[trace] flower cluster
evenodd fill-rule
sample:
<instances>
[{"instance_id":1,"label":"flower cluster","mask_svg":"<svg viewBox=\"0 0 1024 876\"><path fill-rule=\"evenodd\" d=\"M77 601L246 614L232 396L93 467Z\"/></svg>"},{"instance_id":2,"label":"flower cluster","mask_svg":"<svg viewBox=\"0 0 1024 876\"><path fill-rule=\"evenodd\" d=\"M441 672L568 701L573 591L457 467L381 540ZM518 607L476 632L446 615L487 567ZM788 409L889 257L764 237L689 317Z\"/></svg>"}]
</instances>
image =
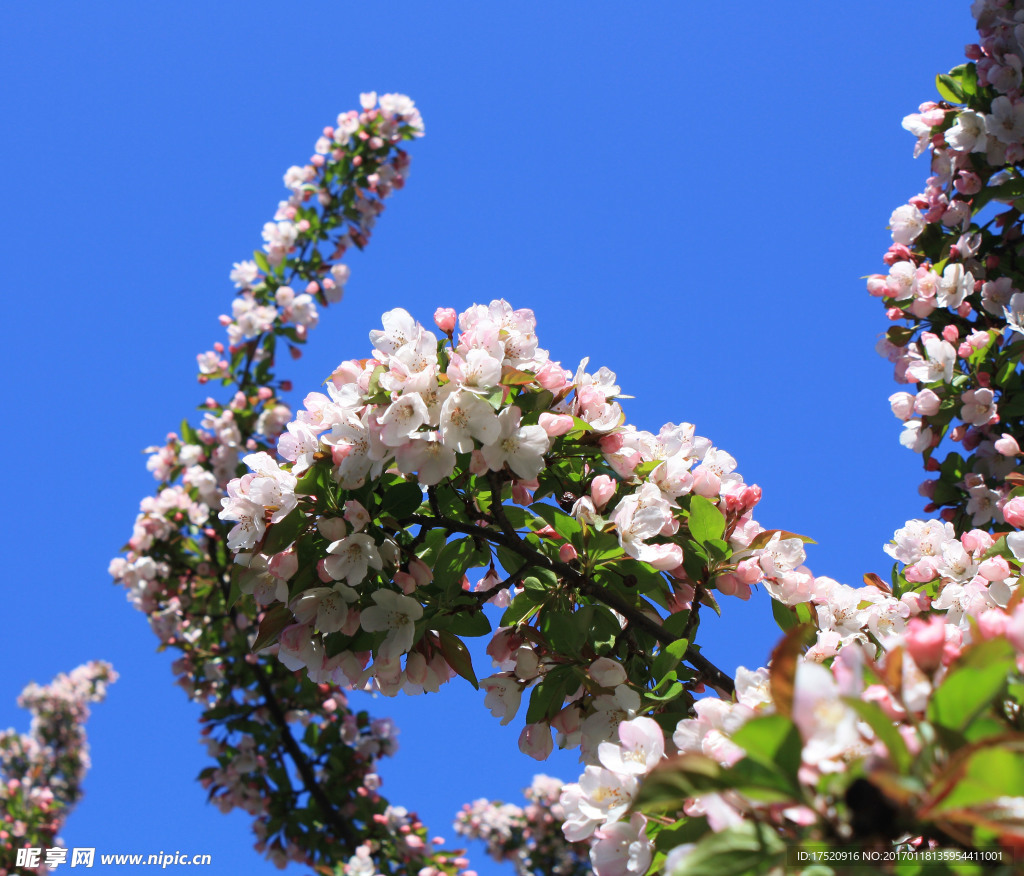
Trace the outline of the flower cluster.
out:
<instances>
[{"instance_id":1,"label":"flower cluster","mask_svg":"<svg viewBox=\"0 0 1024 876\"><path fill-rule=\"evenodd\" d=\"M1017 3L983 1L973 4L981 42L967 47L968 63L937 79L943 101L925 103L903 123L918 139L915 154L930 153L932 170L924 191L893 212L890 221L893 243L885 257L889 273L868 278L868 292L882 299L894 324L878 347L894 364L897 381L912 386L889 397L892 411L903 424L901 444L924 456L927 469L940 475L922 484L921 492L947 521L965 515L965 526L1014 525L1002 512L1017 485L1018 436L1024 423L1024 405L1017 399L1022 379L1018 366L1023 347L1024 280L1016 261L1022 227L1019 198L1024 194L1024 103L1022 99L1020 10ZM947 451L940 461L937 448L948 438Z\"/></svg>"},{"instance_id":2,"label":"flower cluster","mask_svg":"<svg viewBox=\"0 0 1024 876\"><path fill-rule=\"evenodd\" d=\"M755 850L758 873L784 864L786 845L820 842L929 848L1024 845L1021 778L1024 610L1017 593L1024 543L1024 474L1018 471L1024 338L1024 277L1015 266L1024 213L1023 13L1018 2L975 2L981 40L965 65L938 79L943 98L904 121L933 162L926 191L892 213L888 273L868 280L894 324L880 346L910 390L891 397L903 437L939 477L921 488L942 519L909 521L886 548L896 563L889 581L870 574L855 588L809 572L801 535L763 528L752 516L761 494L737 473L735 460L684 422L647 433L628 424L614 373L565 368L538 344L534 314L502 302L434 312L435 333L400 308L386 313L368 358L345 360L293 417L272 371L279 342L297 352L349 275L336 258L366 241L385 195L401 186L406 160L397 143L422 133L420 118L406 97L364 95L363 108L325 130L309 163L284 176L290 195L264 229L264 248L231 273L240 294L223 322L228 341L199 356L200 381L234 384L229 401L207 400L199 427L186 424L150 457L161 490L143 504L126 556L111 567L165 644L180 649L179 680L204 705L207 745L217 763L201 777L222 808L242 807L256 816L260 847L277 861L336 862L351 876L393 872L448 875L468 866L461 854L432 851L418 819L380 797L374 762L394 749L394 727L350 710L345 688L416 694L436 691L457 674L485 690L485 707L507 724L526 706L519 748L540 760L558 746L580 749L584 775L563 789L540 778L525 809L478 800L460 816L460 833L484 839L493 857L514 857L520 873L582 871L584 842L597 875L721 872ZM720 595L748 598L758 584L770 595L775 619L786 633L768 668L725 675L697 646L701 609L721 612ZM483 636L497 672L479 682L464 639ZM934 451L945 438L962 446L939 461Z\"/></svg>"},{"instance_id":3,"label":"flower cluster","mask_svg":"<svg viewBox=\"0 0 1024 876\"><path fill-rule=\"evenodd\" d=\"M90 765L84 725L90 715L89 704L103 702L109 685L117 680L117 674L107 662L92 661L56 678L48 685L29 684L18 699L18 705L30 711L32 722L28 735L11 730L0 733L0 876L12 873L16 849L24 847L51 847L55 845L58 832L82 793L82 781Z\"/></svg>"},{"instance_id":4,"label":"flower cluster","mask_svg":"<svg viewBox=\"0 0 1024 876\"><path fill-rule=\"evenodd\" d=\"M907 521L884 550L897 562L888 581L870 573L859 588L810 574L796 545L786 572L764 577L778 623L788 631L767 669L738 671L733 697L699 699L671 735L676 754L654 767L640 787L627 789L635 817L669 815L669 831L648 820L653 867L678 874L716 871L742 849L757 848L762 869L784 866L787 848L817 842L922 851L990 845L1011 856L1024 843L1023 784L1016 764L1024 741L1021 706L1024 699L1024 610L1018 593L1024 547L1024 478L1016 471L1022 422L1020 363L1024 280L1015 265L1021 230L1024 149L1020 2L975 2L981 41L967 50L970 62L937 79L944 101L925 104L903 124L918 137L917 155L929 150L933 169L925 191L892 213L888 274L869 278L868 291L884 300L892 326L879 348L896 365L896 379L914 388L890 397L893 412L904 424L901 442L925 457L927 469L939 475L920 489L941 519ZM935 452L944 439L960 444L940 461ZM612 872L635 872L638 866L624 857ZM573 795L588 799L582 779ZM627 786L621 772L606 779Z\"/></svg>"},{"instance_id":5,"label":"flower cluster","mask_svg":"<svg viewBox=\"0 0 1024 876\"><path fill-rule=\"evenodd\" d=\"M802 629L796 627L776 650L770 670L738 671L735 700L706 699L696 702L696 717L679 722L672 737L678 756L654 768L642 788L627 788L629 800L640 812L686 815L684 836L662 845L665 871L681 872L754 838L762 845L764 868L783 865L787 846L818 845L827 837L833 843L933 851L953 844L969 849L986 843L1011 856L1024 839L1024 822L1020 802L1024 790L1016 764L1024 738L1020 720L1024 691L1024 604L1013 609L985 608L966 632L939 613L911 619L900 643L884 648L854 640L824 664L801 652ZM598 873L640 873L623 854L623 864ZM620 772L605 779L606 788L623 779Z\"/></svg>"},{"instance_id":6,"label":"flower cluster","mask_svg":"<svg viewBox=\"0 0 1024 876\"><path fill-rule=\"evenodd\" d=\"M486 844L487 852L495 861L511 861L518 876L583 876L590 871L588 844L567 841L562 832L565 812L559 801L563 786L563 781L544 775L536 775L529 788L522 790L527 803L523 806L480 799L465 805L456 818L455 828L458 833L470 839L480 839Z\"/></svg>"},{"instance_id":7,"label":"flower cluster","mask_svg":"<svg viewBox=\"0 0 1024 876\"><path fill-rule=\"evenodd\" d=\"M593 692L563 711L557 702L562 745L583 744L586 757L611 735L622 716L639 708L639 693L630 690L620 666L595 652L569 676L563 651L518 629L531 614L545 622L549 582L584 583L582 591L619 612L621 601L595 593L594 586L622 585L623 571L644 575L647 600L625 599L626 610L690 612L695 595L713 605L711 590L747 597L753 584L770 578L784 583L803 559L802 539L764 531L749 515L761 492L742 481L733 458L694 433L694 426L669 424L656 435L625 425L613 372L567 371L538 346L534 314L496 301L457 314L441 308L435 316L441 339L399 308L384 315L383 329L372 332L373 356L341 363L328 382L327 393L312 392L278 444L281 463L262 451L243 457L251 472L230 482L219 517L234 524L227 543L238 554L240 590L272 609L260 644L276 642L279 659L292 669L304 667L311 679L361 687L369 683L387 695L435 690L456 673L467 675L460 647L444 634L485 635L491 628L478 607L491 599L506 607L509 621L493 638L490 652L503 672L484 680L489 707L506 722L515 714L524 688L561 673L564 700L585 680ZM552 749L550 727L531 720L520 744L538 758ZM604 629L621 630L626 621L606 609L597 618ZM482 566L488 570L471 595L466 572ZM544 493L557 495L559 504L541 502Z\"/></svg>"},{"instance_id":8,"label":"flower cluster","mask_svg":"<svg viewBox=\"0 0 1024 876\"><path fill-rule=\"evenodd\" d=\"M230 272L237 291L230 313L221 317L227 340L198 356L200 384L228 386L226 399L207 398L199 424L184 421L162 446L150 448L149 468L160 485L154 495L144 499L124 556L111 561L110 572L127 589L129 598L147 616L162 645L180 652L173 666L181 687L204 707L202 739L214 763L199 775L213 802L224 811L238 807L253 816L258 850L283 867L289 860L313 865L350 856L370 842L374 860L392 860L414 873L429 865L454 874L455 864L438 864L430 847L414 849L384 813L391 810L379 791L378 759L395 752L397 731L390 722L352 709L344 692L327 683L314 683L278 664L262 665L249 650L265 614L232 577L226 528L216 516L243 454L272 451L292 414L279 395L290 385L275 376L276 358L285 344L295 358L327 306L340 300L350 271L340 260L349 248L366 246L388 195L404 186L409 160L401 144L422 135L422 120L412 101L401 95L363 94L360 109L342 114L319 138L309 161L284 173L289 194L263 229L264 247Z\"/></svg>"},{"instance_id":9,"label":"flower cluster","mask_svg":"<svg viewBox=\"0 0 1024 876\"><path fill-rule=\"evenodd\" d=\"M486 706L506 724L530 694L520 749L542 760L554 747L580 747L586 770L573 795L563 797L568 841L592 843L591 861L603 876L650 863L653 848L643 815L622 819L644 775L660 760L666 744L651 712L662 720L687 721L695 695L707 683L728 693L733 683L692 647L702 604L720 610L714 592L747 598L759 582L783 602L803 607L815 591L826 605L833 594L804 567L804 537L762 528L751 516L761 491L744 483L733 458L686 425L667 424L657 435L626 425L615 375L605 369L568 371L538 345L533 313L496 301L463 312L440 309L434 315L440 338L400 309L385 314L382 329L370 333L375 352L366 359L345 361L331 374L326 393L312 392L277 444L281 462L264 452L244 457L251 472L230 482L220 518L234 524L227 543L236 553L238 589L269 608L254 645L275 647L279 661L318 682L372 688L387 695L433 691L457 673L477 683L461 637L490 634L486 602L505 608L487 650L500 672L482 680ZM512 809L480 807L490 815L475 828L497 851L511 841ZM877 607L876 628L901 612L895 599ZM486 570L476 586L468 581L473 568Z\"/></svg>"}]
</instances>

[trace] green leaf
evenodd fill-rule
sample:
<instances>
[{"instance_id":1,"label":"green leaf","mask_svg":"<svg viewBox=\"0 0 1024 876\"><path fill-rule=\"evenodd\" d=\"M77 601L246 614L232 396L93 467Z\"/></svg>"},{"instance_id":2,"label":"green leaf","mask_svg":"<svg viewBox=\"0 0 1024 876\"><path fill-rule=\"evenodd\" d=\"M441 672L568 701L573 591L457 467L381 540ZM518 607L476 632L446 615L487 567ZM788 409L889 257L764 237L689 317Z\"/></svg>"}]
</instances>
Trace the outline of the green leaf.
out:
<instances>
[{"instance_id":1,"label":"green leaf","mask_svg":"<svg viewBox=\"0 0 1024 876\"><path fill-rule=\"evenodd\" d=\"M797 789L797 775L801 762L802 743L798 729L794 723L783 715L773 714L753 718L737 730L731 737L732 741L746 751L747 757L769 768L778 768L790 782L793 788Z\"/></svg>"},{"instance_id":2,"label":"green leaf","mask_svg":"<svg viewBox=\"0 0 1024 876\"><path fill-rule=\"evenodd\" d=\"M445 630L459 636L478 637L490 633L492 628L489 620L482 611L461 611L454 614L437 615L430 620L428 627L436 631Z\"/></svg>"},{"instance_id":3,"label":"green leaf","mask_svg":"<svg viewBox=\"0 0 1024 876\"><path fill-rule=\"evenodd\" d=\"M503 511L506 518L516 530L539 528L536 516L525 508L515 505L504 505ZM512 553L514 552L509 551L514 556L519 556ZM520 564L523 561L519 559Z\"/></svg>"},{"instance_id":4,"label":"green leaf","mask_svg":"<svg viewBox=\"0 0 1024 876\"><path fill-rule=\"evenodd\" d=\"M523 392L516 398L516 403L520 408L523 413L534 411L546 411L550 406L554 399L554 394L548 390L541 390L538 392Z\"/></svg>"},{"instance_id":5,"label":"green leaf","mask_svg":"<svg viewBox=\"0 0 1024 876\"><path fill-rule=\"evenodd\" d=\"M417 550L418 557L424 561L428 566L433 567L434 563L445 544L447 536L446 531L440 528L435 528L430 530L425 537L421 545Z\"/></svg>"},{"instance_id":6,"label":"green leaf","mask_svg":"<svg viewBox=\"0 0 1024 876\"><path fill-rule=\"evenodd\" d=\"M194 428L189 424L187 420L183 419L181 422L180 433L180 437L183 442L189 444L198 444L200 440L198 435Z\"/></svg>"},{"instance_id":7,"label":"green leaf","mask_svg":"<svg viewBox=\"0 0 1024 876\"><path fill-rule=\"evenodd\" d=\"M536 382L536 375L532 373L519 370L508 366L504 371L500 381L501 384L507 386L518 386L530 384Z\"/></svg>"},{"instance_id":8,"label":"green leaf","mask_svg":"<svg viewBox=\"0 0 1024 876\"><path fill-rule=\"evenodd\" d=\"M618 637L622 631L618 621L612 613L603 605L588 606L593 609L589 630L588 640L590 644L598 654L609 651L614 647Z\"/></svg>"},{"instance_id":9,"label":"green leaf","mask_svg":"<svg viewBox=\"0 0 1024 876\"><path fill-rule=\"evenodd\" d=\"M535 614L545 598L545 594L537 591L524 589L513 600L502 616L500 624L506 628L523 622Z\"/></svg>"},{"instance_id":10,"label":"green leaf","mask_svg":"<svg viewBox=\"0 0 1024 876\"><path fill-rule=\"evenodd\" d=\"M440 552L433 568L434 583L452 595L460 589L463 576L470 567L485 565L490 562L490 550L478 550L473 539L469 537L463 537L447 543Z\"/></svg>"},{"instance_id":11,"label":"green leaf","mask_svg":"<svg viewBox=\"0 0 1024 876\"><path fill-rule=\"evenodd\" d=\"M886 332L886 337L888 341L898 347L904 347L913 336L915 329L911 327L897 326L890 326Z\"/></svg>"},{"instance_id":12,"label":"green leaf","mask_svg":"<svg viewBox=\"0 0 1024 876\"><path fill-rule=\"evenodd\" d=\"M438 632L441 649L446 662L461 676L470 682L475 688L479 690L479 683L473 668L470 654L466 646L458 637L447 631L442 630Z\"/></svg>"},{"instance_id":13,"label":"green leaf","mask_svg":"<svg viewBox=\"0 0 1024 876\"><path fill-rule=\"evenodd\" d=\"M703 544L715 539L720 539L724 534L726 523L724 516L712 502L702 496L694 495L691 500L690 507L690 514L688 526L692 537L699 543Z\"/></svg>"},{"instance_id":14,"label":"green leaf","mask_svg":"<svg viewBox=\"0 0 1024 876\"><path fill-rule=\"evenodd\" d=\"M1008 676L1015 666L1014 650L1006 639L991 639L972 646L967 649L934 693L928 705L927 716L931 722L952 731L962 734L971 722L986 710L1006 686Z\"/></svg>"},{"instance_id":15,"label":"green leaf","mask_svg":"<svg viewBox=\"0 0 1024 876\"><path fill-rule=\"evenodd\" d=\"M295 491L297 495L316 495L320 497L326 494L333 486L330 476L330 465L326 463L313 463L297 480Z\"/></svg>"},{"instance_id":16,"label":"green leaf","mask_svg":"<svg viewBox=\"0 0 1024 876\"><path fill-rule=\"evenodd\" d=\"M975 215L992 200L1011 201L1024 195L1024 178L1019 177L995 186L989 186L985 188L975 196L972 202L972 210Z\"/></svg>"},{"instance_id":17,"label":"green leaf","mask_svg":"<svg viewBox=\"0 0 1024 876\"><path fill-rule=\"evenodd\" d=\"M961 87L966 97L973 97L977 95L978 86L977 69L975 63L967 63L958 68L962 70L960 81Z\"/></svg>"},{"instance_id":18,"label":"green leaf","mask_svg":"<svg viewBox=\"0 0 1024 876\"><path fill-rule=\"evenodd\" d=\"M568 656L574 656L578 655L587 638L587 630L584 625L587 620L572 613L546 609L540 614L538 626L556 653Z\"/></svg>"},{"instance_id":19,"label":"green leaf","mask_svg":"<svg viewBox=\"0 0 1024 876\"><path fill-rule=\"evenodd\" d=\"M533 688L525 720L527 724L537 723L553 717L560 711L567 696L578 688L579 682L572 667L568 666L561 666L553 669Z\"/></svg>"},{"instance_id":20,"label":"green leaf","mask_svg":"<svg viewBox=\"0 0 1024 876\"><path fill-rule=\"evenodd\" d=\"M271 267L265 253L261 250L255 250L253 256L254 260L259 268L266 274L272 273Z\"/></svg>"},{"instance_id":21,"label":"green leaf","mask_svg":"<svg viewBox=\"0 0 1024 876\"><path fill-rule=\"evenodd\" d=\"M689 611L682 611L670 615L663 621L662 626L665 632L669 633L678 638L682 638L687 626L689 622Z\"/></svg>"},{"instance_id":22,"label":"green leaf","mask_svg":"<svg viewBox=\"0 0 1024 876\"><path fill-rule=\"evenodd\" d=\"M663 647L653 663L652 673L656 682L662 679L677 668L684 658L690 642L685 638L681 638Z\"/></svg>"},{"instance_id":23,"label":"green leaf","mask_svg":"<svg viewBox=\"0 0 1024 876\"><path fill-rule=\"evenodd\" d=\"M305 527L307 521L305 514L302 509L297 507L277 523L272 524L268 527L260 551L269 556L280 552L292 545Z\"/></svg>"},{"instance_id":24,"label":"green leaf","mask_svg":"<svg viewBox=\"0 0 1024 876\"><path fill-rule=\"evenodd\" d=\"M658 850L669 851L680 845L697 842L708 830L706 818L700 817L689 817L679 823L670 827L659 827L658 822L650 822L647 827L648 837L655 831L655 845Z\"/></svg>"},{"instance_id":25,"label":"green leaf","mask_svg":"<svg viewBox=\"0 0 1024 876\"><path fill-rule=\"evenodd\" d=\"M862 720L870 726L879 740L885 745L895 768L898 772L906 772L911 764L912 758L904 740L889 717L885 713L877 703L863 700L852 697L846 697L843 701L854 710Z\"/></svg>"},{"instance_id":26,"label":"green leaf","mask_svg":"<svg viewBox=\"0 0 1024 876\"><path fill-rule=\"evenodd\" d=\"M951 790L935 807L935 811L962 809L982 804L994 805L998 798L1024 798L1024 761L1018 744L1017 750L1007 750L997 741L992 745L979 748L970 754L957 772L956 781Z\"/></svg>"},{"instance_id":27,"label":"green leaf","mask_svg":"<svg viewBox=\"0 0 1024 876\"><path fill-rule=\"evenodd\" d=\"M748 821L705 836L673 872L672 876L759 876L777 868L782 868L785 860L785 846L781 838L770 828L759 823Z\"/></svg>"},{"instance_id":28,"label":"green leaf","mask_svg":"<svg viewBox=\"0 0 1024 876\"><path fill-rule=\"evenodd\" d=\"M940 74L936 76L936 87L943 99L951 103L961 104L965 102L965 94L957 78L947 74Z\"/></svg>"},{"instance_id":29,"label":"green leaf","mask_svg":"<svg viewBox=\"0 0 1024 876\"><path fill-rule=\"evenodd\" d=\"M772 598L772 610L773 616L782 631L786 632L799 622L793 609Z\"/></svg>"},{"instance_id":30,"label":"green leaf","mask_svg":"<svg viewBox=\"0 0 1024 876\"><path fill-rule=\"evenodd\" d=\"M571 541L572 536L580 534L582 530L580 523L574 518L552 505L538 503L530 506L530 510L552 527L557 533L567 540Z\"/></svg>"},{"instance_id":31,"label":"green leaf","mask_svg":"<svg viewBox=\"0 0 1024 876\"><path fill-rule=\"evenodd\" d=\"M257 637L252 647L252 652L254 653L276 642L279 635L284 628L294 623L294 618L287 606L281 603L276 603L266 612L260 624Z\"/></svg>"},{"instance_id":32,"label":"green leaf","mask_svg":"<svg viewBox=\"0 0 1024 876\"><path fill-rule=\"evenodd\" d=\"M687 799L705 794L735 790L750 798L769 803L788 802L798 799L800 791L794 780L787 778L776 765L766 766L750 758L745 758L729 768L724 768L715 761L703 755L688 753L662 761L647 776L640 788L634 804L635 808L645 811L679 810Z\"/></svg>"},{"instance_id":33,"label":"green leaf","mask_svg":"<svg viewBox=\"0 0 1024 876\"><path fill-rule=\"evenodd\" d=\"M235 605L242 594L240 585L242 577L246 574L243 566L233 565L230 576L230 588L226 608L230 609Z\"/></svg>"},{"instance_id":34,"label":"green leaf","mask_svg":"<svg viewBox=\"0 0 1024 876\"><path fill-rule=\"evenodd\" d=\"M403 481L388 489L385 493L381 505L380 513L389 515L400 520L416 512L423 500L423 493L419 484L414 481Z\"/></svg>"}]
</instances>

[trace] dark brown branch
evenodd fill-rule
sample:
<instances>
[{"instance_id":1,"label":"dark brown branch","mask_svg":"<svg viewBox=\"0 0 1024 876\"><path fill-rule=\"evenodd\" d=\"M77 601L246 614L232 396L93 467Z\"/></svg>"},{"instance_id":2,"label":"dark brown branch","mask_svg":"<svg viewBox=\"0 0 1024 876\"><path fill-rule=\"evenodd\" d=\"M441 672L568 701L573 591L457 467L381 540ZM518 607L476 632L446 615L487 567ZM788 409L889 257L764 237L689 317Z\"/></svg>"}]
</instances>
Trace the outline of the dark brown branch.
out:
<instances>
[{"instance_id":1,"label":"dark brown branch","mask_svg":"<svg viewBox=\"0 0 1024 876\"><path fill-rule=\"evenodd\" d=\"M439 526L468 535L483 537L516 553L536 566L548 569L572 583L580 592L599 600L622 615L636 627L650 634L661 644L668 645L677 640L675 636L619 596L579 573L569 565L553 559L529 546L508 526L508 522L499 511L500 502L492 502L492 512L503 531L488 529L439 516L435 518L414 514L406 518L409 522L431 527ZM729 676L701 654L694 646L689 645L684 657L703 677L707 683L729 695L734 692L734 682Z\"/></svg>"},{"instance_id":2,"label":"dark brown branch","mask_svg":"<svg viewBox=\"0 0 1024 876\"><path fill-rule=\"evenodd\" d=\"M255 668L254 674L269 711L279 727L283 744L291 757L307 790L320 808L326 821L334 832L344 840L350 850L354 852L357 845L356 839L349 826L340 816L318 782L311 765L291 733L290 727L270 684L259 668Z\"/></svg>"}]
</instances>

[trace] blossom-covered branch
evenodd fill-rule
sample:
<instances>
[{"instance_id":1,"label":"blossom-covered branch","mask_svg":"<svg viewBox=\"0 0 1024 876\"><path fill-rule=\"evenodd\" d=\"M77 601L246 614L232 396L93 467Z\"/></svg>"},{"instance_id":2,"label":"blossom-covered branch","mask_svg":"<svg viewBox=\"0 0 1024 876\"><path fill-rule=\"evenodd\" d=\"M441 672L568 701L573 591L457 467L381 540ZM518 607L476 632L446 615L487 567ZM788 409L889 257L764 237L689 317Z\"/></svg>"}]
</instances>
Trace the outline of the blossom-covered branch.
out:
<instances>
[{"instance_id":1,"label":"blossom-covered branch","mask_svg":"<svg viewBox=\"0 0 1024 876\"><path fill-rule=\"evenodd\" d=\"M429 863L442 872L455 872L457 855L433 859L422 823L401 807L391 807L378 793L377 759L395 751L397 730L391 722L351 710L344 692L325 680L300 677L279 663L258 661L251 652L260 625L266 621L264 590L281 567L250 577L242 594L226 545L227 529L211 510L219 506L243 452L271 452L291 412L278 395L290 384L277 376L276 365L284 346L297 357L325 307L340 300L350 271L340 260L349 248L366 246L387 196L404 185L409 160L401 144L422 135L422 120L411 100L401 95L363 94L360 110L343 113L321 136L307 165L291 167L284 176L290 194L263 229L264 246L249 260L235 264L231 277L239 291L228 314L220 318L228 338L198 356L199 383L228 388L225 399L207 398L198 425L184 421L163 447L152 447L149 467L160 485L155 495L144 500L125 554L111 563L111 574L125 586L133 603L145 613L163 645L181 652L174 666L180 685L203 706L203 736L214 763L199 775L213 802L224 811L239 807L253 815L258 848L281 865L290 859L321 866L348 858L354 873L370 866L384 873L417 872Z\"/></svg>"},{"instance_id":2,"label":"blossom-covered branch","mask_svg":"<svg viewBox=\"0 0 1024 876\"><path fill-rule=\"evenodd\" d=\"M1024 516L1016 512L1024 479L1016 474L1024 412L1020 360L1016 251L1019 247L1024 143L1021 67L1024 3L975 2L981 44L967 47L971 62L937 79L943 102L929 102L903 124L919 137L918 152L932 151L932 174L925 192L893 212L889 275L871 277L868 290L884 299L893 326L879 347L895 361L897 380L916 385L916 393L896 393L889 402L904 423L903 444L921 453L938 477L921 488L944 519L908 521L885 549L897 562L887 580L869 573L862 587L849 587L798 568L767 583L778 623L788 632L773 654L770 669L737 671L735 698L697 700L694 716L677 723L670 741L642 717L619 726L619 744L600 751L601 764L563 795L568 839L593 834L614 861L598 873L639 873L651 866L680 876L720 871L747 856L751 874L778 868L816 859L816 852L878 853L878 862L903 859L911 867L930 861L953 872L1014 873L1024 840L1024 723L1024 608L1018 591L1024 554ZM935 452L945 439L960 446L939 462Z\"/></svg>"},{"instance_id":3,"label":"blossom-covered branch","mask_svg":"<svg viewBox=\"0 0 1024 876\"><path fill-rule=\"evenodd\" d=\"M57 835L69 814L82 795L82 782L90 764L88 747L84 726L90 715L89 704L103 702L109 685L117 680L117 674L107 662L93 661L55 678L49 685L28 684L18 699L18 705L32 713L32 723L28 734L20 734L12 729L0 733L0 876L15 872L16 850L20 848L50 848L56 845Z\"/></svg>"}]
</instances>

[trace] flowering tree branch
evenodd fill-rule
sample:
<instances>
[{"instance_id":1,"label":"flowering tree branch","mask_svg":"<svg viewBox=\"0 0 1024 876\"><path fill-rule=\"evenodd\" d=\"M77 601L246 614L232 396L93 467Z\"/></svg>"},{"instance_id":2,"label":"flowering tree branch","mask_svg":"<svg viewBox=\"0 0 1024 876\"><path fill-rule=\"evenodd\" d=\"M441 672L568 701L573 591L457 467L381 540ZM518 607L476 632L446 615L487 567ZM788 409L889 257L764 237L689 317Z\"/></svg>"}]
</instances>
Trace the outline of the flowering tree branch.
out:
<instances>
[{"instance_id":1,"label":"flowering tree branch","mask_svg":"<svg viewBox=\"0 0 1024 876\"><path fill-rule=\"evenodd\" d=\"M272 369L278 341L296 350L348 274L333 259L351 245L363 246L383 194L400 183L406 160L397 143L421 131L412 103L396 96L374 97L326 131L310 164L285 175L293 195L264 230L265 250L232 274L242 291L225 323L230 343L200 356L202 377L237 387L231 402L208 401L200 430L187 425L153 456L162 492L144 505L129 551L114 567L165 642L182 650L181 680L206 704L218 766L204 775L224 804L249 807L273 857L320 864L349 855L346 874L455 872L465 859L425 851L422 825L379 797L373 759L388 750L391 727L348 712L344 688L370 688L386 695L432 693L457 675L486 690L486 707L508 724L527 700L519 748L542 761L556 745L579 749L585 772L555 800L543 781L531 791L541 809L530 814L481 803L462 820L463 834L484 838L496 857L555 811L565 843L531 847L517 859L521 872L579 865L582 842L598 875L734 872L740 858L757 874L785 865L787 845L846 844L923 853L994 845L1008 853L1024 844L1024 725L1024 607L1018 592L1024 553L1024 482L1020 454L1024 294L1015 251L1024 232L1024 116L1020 3L982 0L974 6L982 39L966 63L938 81L942 97L905 121L934 162L927 190L893 213L889 274L868 281L894 323L881 347L916 391L892 397L903 438L940 477L921 488L943 519L907 522L886 550L897 561L888 582L870 573L859 588L814 575L804 564L806 538L754 521L761 490L744 482L733 458L686 424L668 424L655 435L627 423L615 374L568 369L539 345L534 314L502 301L434 312L437 335L401 308L385 313L367 357L345 360L295 414L280 402ZM770 594L774 619L785 633L768 668L724 674L699 652L700 606L721 613L723 597L748 598L756 586ZM283 746L327 822L339 818L352 832L312 841L296 810ZM479 681L465 639L485 636L498 672ZM962 445L939 462L934 453L945 440ZM264 660L254 683L238 667ZM708 683L720 696L697 698Z\"/></svg>"},{"instance_id":2,"label":"flowering tree branch","mask_svg":"<svg viewBox=\"0 0 1024 876\"><path fill-rule=\"evenodd\" d=\"M90 715L89 704L103 702L108 686L118 678L111 665L102 661L92 661L56 678L48 685L29 684L22 692L17 704L32 713L32 724L29 734L18 734L13 729L0 733L0 876L15 872L17 849L53 848L59 831L82 794L82 782L90 764L84 725Z\"/></svg>"}]
</instances>

